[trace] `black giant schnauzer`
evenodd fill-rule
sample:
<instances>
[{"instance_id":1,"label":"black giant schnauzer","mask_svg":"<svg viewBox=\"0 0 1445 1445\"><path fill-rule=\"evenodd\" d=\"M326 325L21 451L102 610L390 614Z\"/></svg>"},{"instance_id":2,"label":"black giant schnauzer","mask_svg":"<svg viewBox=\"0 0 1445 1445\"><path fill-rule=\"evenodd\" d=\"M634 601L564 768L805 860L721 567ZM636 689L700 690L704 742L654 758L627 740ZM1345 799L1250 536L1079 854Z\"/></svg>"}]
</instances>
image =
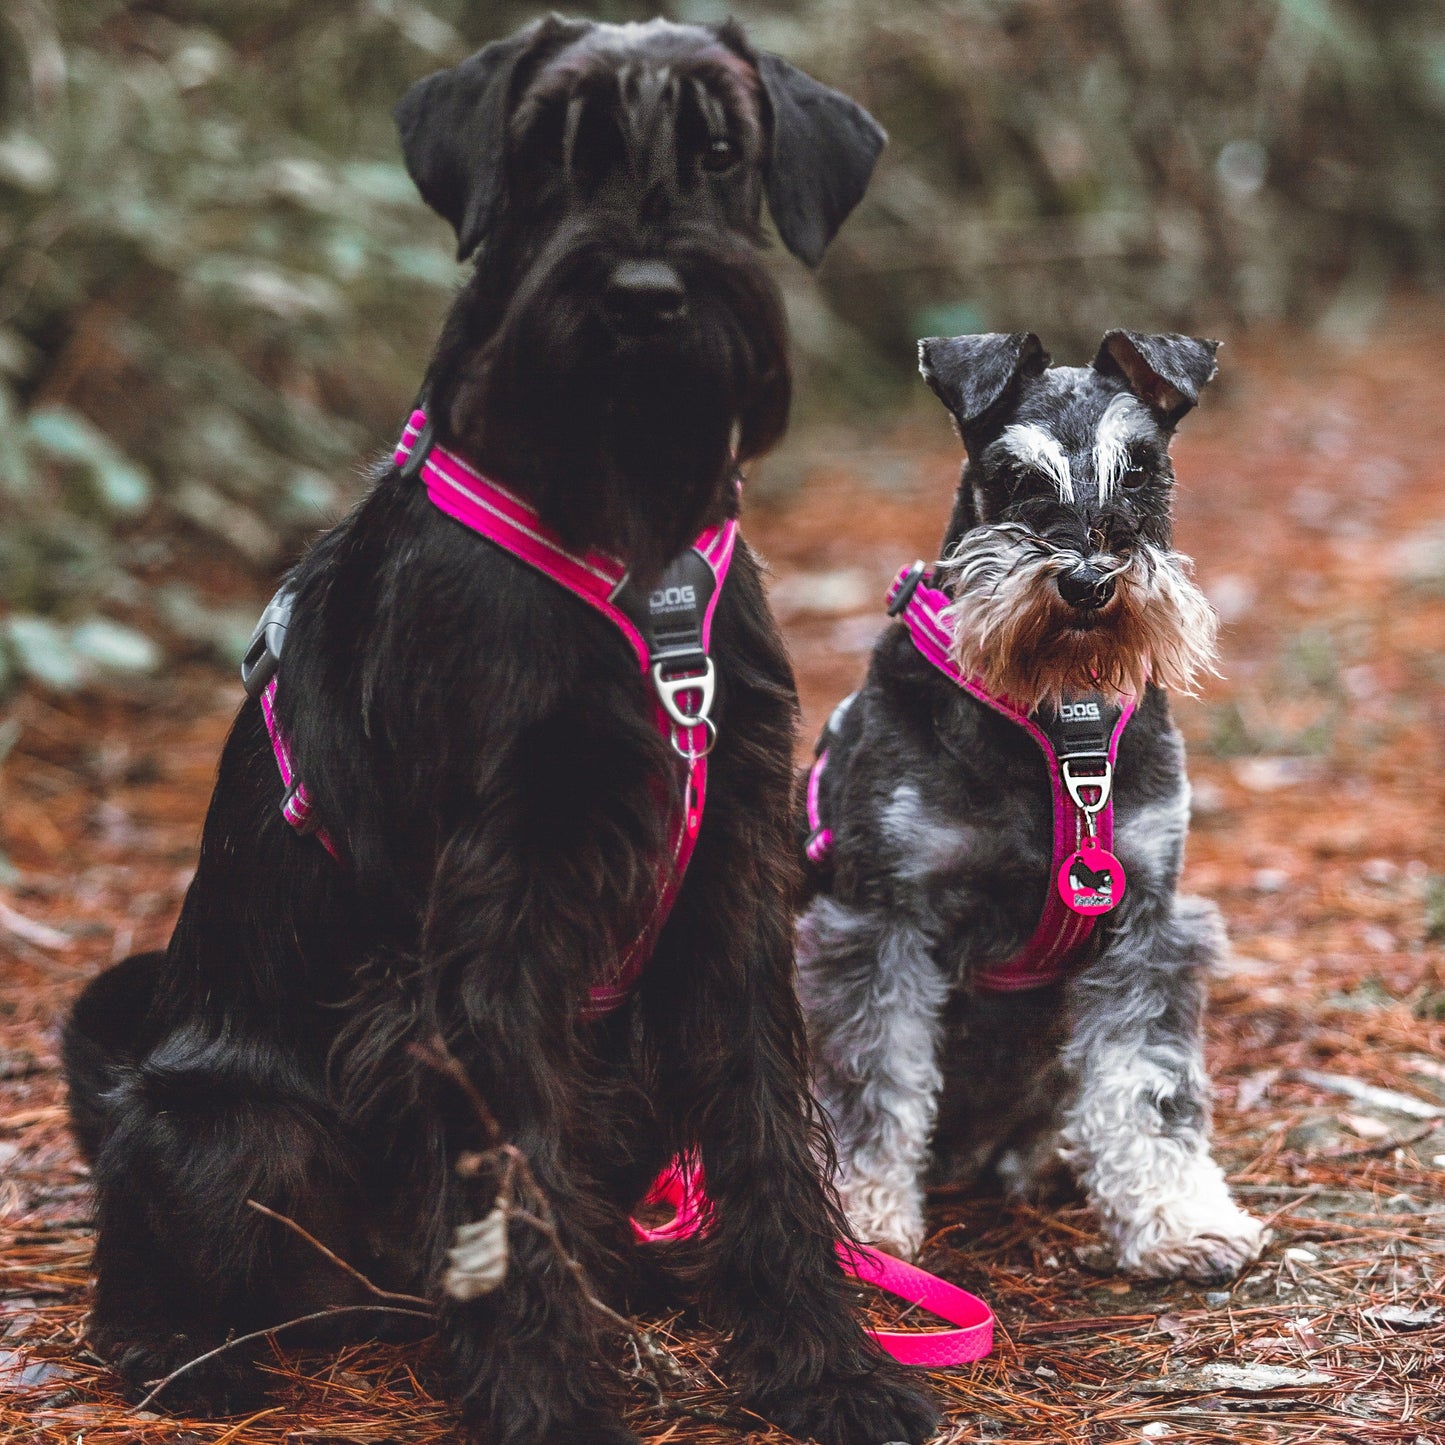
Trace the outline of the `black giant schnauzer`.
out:
<instances>
[{"instance_id":1,"label":"black giant schnauzer","mask_svg":"<svg viewBox=\"0 0 1445 1445\"><path fill-rule=\"evenodd\" d=\"M225 747L194 879L168 950L131 958L93 981L78 1003L65 1041L75 1129L93 1163L99 1210L91 1342L134 1382L152 1380L236 1334L369 1297L350 1278L247 1201L284 1213L382 1285L435 1298L466 1418L497 1442L628 1441L598 1363L615 1345L543 1236L514 1223L506 1283L468 1303L447 1298L440 1284L454 1232L491 1202L455 1165L478 1141L475 1118L451 1084L416 1059L407 1044L440 1034L530 1162L570 1250L609 1299L627 1301L644 1268L628 1215L673 1152L700 1152L713 1209L711 1228L655 1274L688 1281L726 1337L723 1362L749 1404L796 1435L848 1445L927 1437L936 1418L925 1397L859 1328L833 1246L844 1222L820 1181L792 956L790 794L795 685L751 555L740 545L713 622L717 724L704 827L683 888L632 1002L598 1023L579 1019L587 994L646 912L668 853L667 787L677 768L617 630L557 585L442 514L396 466L297 566L276 711L301 777L344 862L290 828L260 706L244 704ZM439 442L524 497L571 547L616 553L645 587L697 533L736 511L735 466L778 440L790 405L784 315L758 255L763 194L788 249L814 264L864 190L884 136L865 111L724 27L589 24L548 19L416 84L397 109L407 168L477 266L448 316L423 388ZM163 1401L234 1409L256 1394L257 1367L237 1348L178 1378Z\"/></svg>"}]
</instances>

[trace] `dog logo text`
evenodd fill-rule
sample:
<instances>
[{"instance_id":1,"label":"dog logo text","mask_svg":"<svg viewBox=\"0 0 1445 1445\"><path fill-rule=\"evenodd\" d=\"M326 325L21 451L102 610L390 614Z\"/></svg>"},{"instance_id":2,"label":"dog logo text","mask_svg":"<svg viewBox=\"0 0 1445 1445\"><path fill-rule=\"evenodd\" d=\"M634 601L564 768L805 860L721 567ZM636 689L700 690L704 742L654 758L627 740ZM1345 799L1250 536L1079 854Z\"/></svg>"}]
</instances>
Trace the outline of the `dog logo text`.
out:
<instances>
[{"instance_id":1,"label":"dog logo text","mask_svg":"<svg viewBox=\"0 0 1445 1445\"><path fill-rule=\"evenodd\" d=\"M660 588L652 593L649 600L649 609L653 611L670 610L682 607L692 608L696 605L696 588L690 584L682 586L671 586Z\"/></svg>"}]
</instances>

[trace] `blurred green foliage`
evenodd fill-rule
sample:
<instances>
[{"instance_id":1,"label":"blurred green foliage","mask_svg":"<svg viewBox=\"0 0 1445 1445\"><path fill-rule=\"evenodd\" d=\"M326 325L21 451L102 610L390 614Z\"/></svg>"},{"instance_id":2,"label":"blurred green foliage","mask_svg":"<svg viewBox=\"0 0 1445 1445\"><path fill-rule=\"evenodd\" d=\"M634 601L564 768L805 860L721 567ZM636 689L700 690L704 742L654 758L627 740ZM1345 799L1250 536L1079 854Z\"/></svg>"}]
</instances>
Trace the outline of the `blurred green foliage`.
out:
<instances>
[{"instance_id":1,"label":"blurred green foliage","mask_svg":"<svg viewBox=\"0 0 1445 1445\"><path fill-rule=\"evenodd\" d=\"M248 613L217 602L277 568L364 486L357 459L381 453L403 414L458 273L446 228L417 201L394 146L389 109L409 82L538 13L534 7L441 0L9 0L0 12L0 605L0 692L20 674L57 688L150 668L186 649L232 656L244 641ZM1311 319L1338 333L1365 328L1397 279L1436 287L1445 273L1445 8L1430 0L924 0L813 0L787 5L753 2L734 7L755 38L863 100L893 133L874 186L816 281L780 257L808 403L870 409L903 395L917 334L1030 327L1058 351L1082 356L1107 325L1223 330L1259 320ZM664 9L679 20L719 21L727 9L708 0L678 0ZM655 6L588 3L571 9L608 20L644 18Z\"/></svg>"}]
</instances>

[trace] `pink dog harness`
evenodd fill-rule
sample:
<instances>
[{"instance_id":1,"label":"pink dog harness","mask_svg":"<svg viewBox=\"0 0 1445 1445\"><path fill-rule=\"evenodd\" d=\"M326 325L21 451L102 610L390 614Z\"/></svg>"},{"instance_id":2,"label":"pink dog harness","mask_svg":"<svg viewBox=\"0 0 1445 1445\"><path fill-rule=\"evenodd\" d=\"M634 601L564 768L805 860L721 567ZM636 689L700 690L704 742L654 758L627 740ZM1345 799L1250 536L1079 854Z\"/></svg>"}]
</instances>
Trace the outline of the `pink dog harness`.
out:
<instances>
[{"instance_id":1,"label":"pink dog harness","mask_svg":"<svg viewBox=\"0 0 1445 1445\"><path fill-rule=\"evenodd\" d=\"M655 722L683 764L681 803L653 908L641 931L623 951L611 975L591 988L582 1017L595 1020L621 1005L632 992L675 901L696 844L705 805L708 755L717 732L710 716L716 675L708 651L714 614L736 545L737 523L732 518L706 530L665 571L650 594L630 586L626 564L602 552L572 553L524 501L479 473L461 458L435 444L424 411L416 410L409 420L393 457L405 476L420 475L432 503L441 511L547 576L609 620L620 632L634 654L643 679L651 681ZM242 677L248 693L258 697L284 787L283 816L300 833L312 833L338 860L343 855L334 837L321 826L275 717L276 674L293 595L283 587L262 615L243 664Z\"/></svg>"},{"instance_id":2,"label":"pink dog harness","mask_svg":"<svg viewBox=\"0 0 1445 1445\"><path fill-rule=\"evenodd\" d=\"M1053 983L1086 957L1097 916L1112 909L1124 892L1123 870L1111 853L1114 832L1112 782L1119 741L1136 705L1131 698L1116 705L1097 693L1070 695L1058 709L1026 714L963 674L950 656L951 630L943 615L952 599L927 582L922 561L901 570L887 594L889 616L901 616L919 653L959 687L1027 732L1042 752L1048 768L1054 816L1051 875L1058 887L1048 887L1039 923L1018 955L975 974L975 986L992 991L1021 991ZM805 847L809 860L820 864L832 849L833 835L821 815L820 788L829 753L824 746L811 769L805 796L810 831Z\"/></svg>"}]
</instances>

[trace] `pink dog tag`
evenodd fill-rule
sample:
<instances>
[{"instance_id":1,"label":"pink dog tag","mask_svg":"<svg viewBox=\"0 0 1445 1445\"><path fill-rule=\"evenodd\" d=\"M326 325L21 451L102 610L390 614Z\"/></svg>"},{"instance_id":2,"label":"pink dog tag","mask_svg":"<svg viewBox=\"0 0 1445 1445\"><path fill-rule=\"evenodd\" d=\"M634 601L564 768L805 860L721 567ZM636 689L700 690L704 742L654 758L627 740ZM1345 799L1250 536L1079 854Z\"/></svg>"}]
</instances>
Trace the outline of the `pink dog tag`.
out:
<instances>
[{"instance_id":1,"label":"pink dog tag","mask_svg":"<svg viewBox=\"0 0 1445 1445\"><path fill-rule=\"evenodd\" d=\"M1121 900L1125 891L1126 881L1123 866L1113 853L1086 841L1067 858L1058 875L1057 884L1061 899L1070 910L1083 915L1099 915L1112 910Z\"/></svg>"}]
</instances>

